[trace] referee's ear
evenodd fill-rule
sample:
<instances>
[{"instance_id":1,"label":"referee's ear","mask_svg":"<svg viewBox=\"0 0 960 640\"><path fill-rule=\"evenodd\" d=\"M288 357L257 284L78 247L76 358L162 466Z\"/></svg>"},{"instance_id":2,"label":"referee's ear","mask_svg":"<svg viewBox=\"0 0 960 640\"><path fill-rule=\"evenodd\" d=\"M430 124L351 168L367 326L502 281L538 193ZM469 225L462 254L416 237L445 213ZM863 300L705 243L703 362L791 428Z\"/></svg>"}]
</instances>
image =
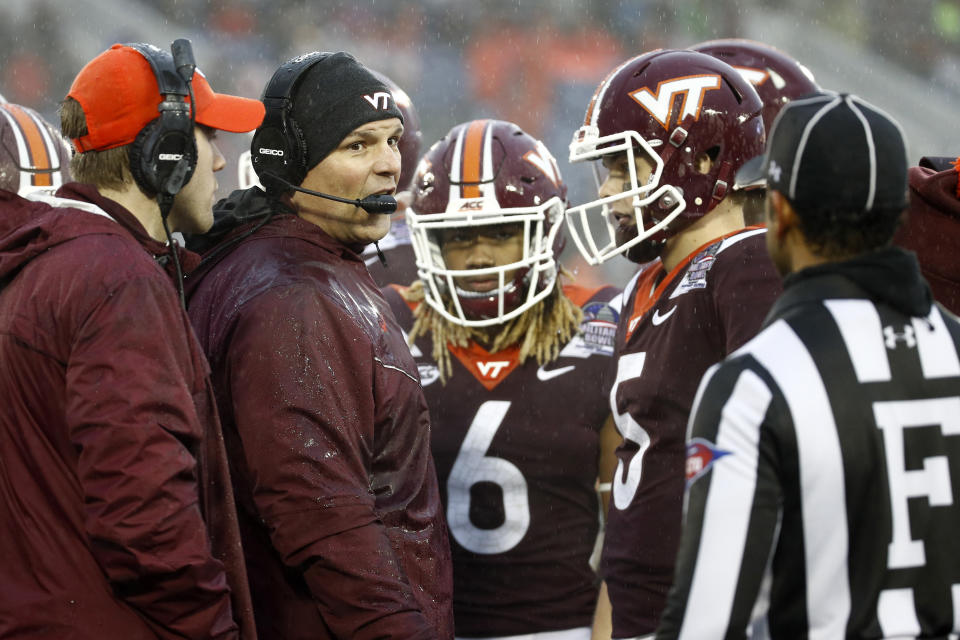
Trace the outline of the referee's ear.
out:
<instances>
[{"instance_id":1,"label":"referee's ear","mask_svg":"<svg viewBox=\"0 0 960 640\"><path fill-rule=\"evenodd\" d=\"M766 221L768 233L772 235L778 244L783 244L792 229L799 231L798 225L799 221L796 212L787 198L778 191L770 189L767 194Z\"/></svg>"}]
</instances>

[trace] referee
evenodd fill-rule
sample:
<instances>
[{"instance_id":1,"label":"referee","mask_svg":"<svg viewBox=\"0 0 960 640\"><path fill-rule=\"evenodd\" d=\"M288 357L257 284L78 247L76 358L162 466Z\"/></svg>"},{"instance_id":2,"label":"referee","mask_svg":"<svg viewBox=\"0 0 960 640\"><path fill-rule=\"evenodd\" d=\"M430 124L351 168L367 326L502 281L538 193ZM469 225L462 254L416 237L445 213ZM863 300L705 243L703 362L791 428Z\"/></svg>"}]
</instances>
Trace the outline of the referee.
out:
<instances>
[{"instance_id":1,"label":"referee","mask_svg":"<svg viewBox=\"0 0 960 640\"><path fill-rule=\"evenodd\" d=\"M773 126L765 155L742 167L738 182L766 178L767 249L784 278L785 289L756 337L722 363L708 370L701 384L688 429L686 513L675 582L656 638L744 638L750 628L753 638L955 638L960 628L960 429L960 323L933 300L913 254L889 245L907 202L907 164L902 130L885 113L852 95L822 94L787 104Z\"/></svg>"}]
</instances>

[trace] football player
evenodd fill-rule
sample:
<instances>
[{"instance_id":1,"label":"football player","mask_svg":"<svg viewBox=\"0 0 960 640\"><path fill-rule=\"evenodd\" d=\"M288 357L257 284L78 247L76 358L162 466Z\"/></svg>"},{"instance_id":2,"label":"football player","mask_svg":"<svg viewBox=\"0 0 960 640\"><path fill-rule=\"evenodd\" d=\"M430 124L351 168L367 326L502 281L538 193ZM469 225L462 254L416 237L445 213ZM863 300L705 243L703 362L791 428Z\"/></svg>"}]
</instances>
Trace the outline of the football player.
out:
<instances>
[{"instance_id":1,"label":"football player","mask_svg":"<svg viewBox=\"0 0 960 640\"><path fill-rule=\"evenodd\" d=\"M744 39L720 39L703 42L690 49L710 55L729 64L742 74L746 80L752 84L763 102L763 119L765 131L769 132L776 114L791 100L820 91L811 70L786 54L766 44ZM757 193L745 203L744 212L745 221L749 224L763 224L764 215L761 196ZM763 185L735 185L735 188L762 189Z\"/></svg>"},{"instance_id":2,"label":"football player","mask_svg":"<svg viewBox=\"0 0 960 640\"><path fill-rule=\"evenodd\" d=\"M45 190L51 193L70 180L69 167L70 153L65 140L57 129L32 109L12 103L7 103L0 100L0 189L16 192L22 195L39 190Z\"/></svg>"},{"instance_id":3,"label":"football player","mask_svg":"<svg viewBox=\"0 0 960 640\"><path fill-rule=\"evenodd\" d=\"M813 74L807 67L785 53L773 47L760 42L744 39L719 39L702 42L689 48L692 50L707 54L725 62L733 67L743 75L745 79L753 85L763 103L763 119L765 131L769 132L774 119L785 104L794 99L821 91Z\"/></svg>"},{"instance_id":4,"label":"football player","mask_svg":"<svg viewBox=\"0 0 960 640\"><path fill-rule=\"evenodd\" d=\"M616 376L610 396L612 412L621 436L601 568L613 610L613 638L637 637L654 632L670 586L681 523L685 452L685 428L699 379L706 369L752 337L782 286L765 250L763 228L744 228L743 207L750 195L733 189L735 171L748 159L763 151L762 103L755 89L734 68L708 55L691 51L659 50L625 61L600 84L588 106L584 124L571 141L571 162L597 160L600 199L567 210L571 232L588 262L596 264L620 254L643 265L624 291L624 303L615 340ZM590 234L589 216L601 215L609 236L605 246Z\"/></svg>"},{"instance_id":5,"label":"football player","mask_svg":"<svg viewBox=\"0 0 960 640\"><path fill-rule=\"evenodd\" d=\"M610 365L621 292L609 286L594 291L557 283L563 271L557 262L567 190L548 148L514 124L496 120L477 120L457 125L429 150L418 166L412 202L407 213L420 279L408 288L387 289L387 296L402 326L409 332L431 416L433 451L452 540L454 568L454 615L457 637L492 638L548 633L550 638L588 639L597 598L597 577L590 561L598 540L597 480L602 426L616 440L601 380Z\"/></svg>"}]
</instances>

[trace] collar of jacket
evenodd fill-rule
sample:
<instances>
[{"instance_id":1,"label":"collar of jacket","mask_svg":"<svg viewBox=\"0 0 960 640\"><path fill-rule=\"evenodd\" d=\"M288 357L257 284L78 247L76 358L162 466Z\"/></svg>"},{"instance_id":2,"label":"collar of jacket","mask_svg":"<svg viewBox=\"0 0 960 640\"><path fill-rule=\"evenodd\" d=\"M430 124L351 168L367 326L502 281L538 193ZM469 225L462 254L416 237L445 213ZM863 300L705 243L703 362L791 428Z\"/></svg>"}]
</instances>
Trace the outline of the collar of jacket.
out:
<instances>
[{"instance_id":1,"label":"collar of jacket","mask_svg":"<svg viewBox=\"0 0 960 640\"><path fill-rule=\"evenodd\" d=\"M272 213L272 218L252 235L256 238L291 236L309 241L347 259L359 260L365 245L349 245L334 239L317 226L298 217L293 209L282 201L271 196L258 187L253 187L243 190L236 190L214 205L214 225L207 234L186 237L188 247L204 256L213 253L217 247L247 233L253 228L264 222L264 217Z\"/></svg>"},{"instance_id":2,"label":"collar of jacket","mask_svg":"<svg viewBox=\"0 0 960 640\"><path fill-rule=\"evenodd\" d=\"M911 317L926 317L930 312L933 301L931 290L921 274L916 255L897 247L889 247L854 257L848 260L826 263L801 270L784 277L784 292L774 305L764 323L765 327L782 316L792 307L800 303L829 299L854 298L869 299L886 304Z\"/></svg>"},{"instance_id":3,"label":"collar of jacket","mask_svg":"<svg viewBox=\"0 0 960 640\"><path fill-rule=\"evenodd\" d=\"M115 201L101 195L93 185L72 182L64 185L55 193L58 197L87 202L99 207L139 242L167 272L173 274L173 266L170 257L170 246L151 237L137 218L124 207ZM183 271L188 272L197 266L199 262L199 256L181 247L177 246Z\"/></svg>"},{"instance_id":4,"label":"collar of jacket","mask_svg":"<svg viewBox=\"0 0 960 640\"><path fill-rule=\"evenodd\" d=\"M264 228L269 235L295 237L307 241L341 257L346 260L362 263L361 253L366 245L360 244L347 244L330 236L318 226L294 214L279 215Z\"/></svg>"}]
</instances>

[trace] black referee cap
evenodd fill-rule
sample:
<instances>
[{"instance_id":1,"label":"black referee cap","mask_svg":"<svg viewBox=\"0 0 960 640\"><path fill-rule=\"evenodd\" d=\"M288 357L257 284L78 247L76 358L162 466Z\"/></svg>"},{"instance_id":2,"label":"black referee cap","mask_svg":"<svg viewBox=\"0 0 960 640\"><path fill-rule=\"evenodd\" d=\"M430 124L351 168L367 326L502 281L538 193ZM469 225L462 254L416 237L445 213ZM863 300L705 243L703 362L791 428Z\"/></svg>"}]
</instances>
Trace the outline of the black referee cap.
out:
<instances>
[{"instance_id":1,"label":"black referee cap","mask_svg":"<svg viewBox=\"0 0 960 640\"><path fill-rule=\"evenodd\" d=\"M863 212L906 208L908 201L906 144L900 125L878 108L851 94L822 93L790 102L781 110L769 134L765 153L746 162L737 173L736 182L743 187L764 186L782 192L801 214L821 210Z\"/></svg>"}]
</instances>

